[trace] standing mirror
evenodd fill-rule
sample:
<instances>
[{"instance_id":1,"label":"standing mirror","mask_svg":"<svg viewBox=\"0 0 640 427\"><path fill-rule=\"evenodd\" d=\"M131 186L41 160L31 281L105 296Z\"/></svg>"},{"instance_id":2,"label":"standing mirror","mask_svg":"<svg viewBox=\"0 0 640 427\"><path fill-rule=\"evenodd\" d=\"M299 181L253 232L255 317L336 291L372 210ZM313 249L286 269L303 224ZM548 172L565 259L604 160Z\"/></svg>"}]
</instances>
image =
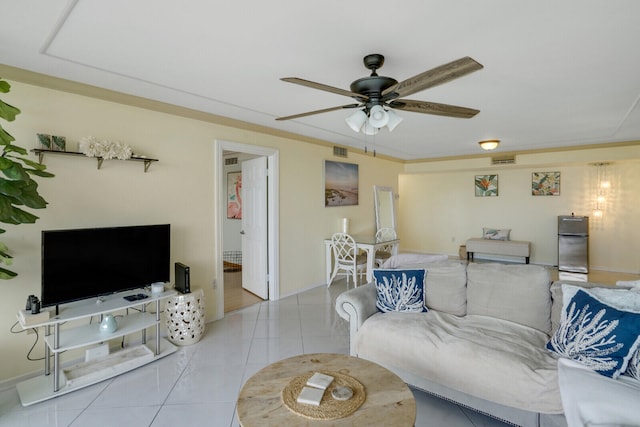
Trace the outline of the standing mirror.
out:
<instances>
[{"instance_id":1,"label":"standing mirror","mask_svg":"<svg viewBox=\"0 0 640 427\"><path fill-rule=\"evenodd\" d=\"M374 186L374 199L377 230L384 228L390 228L394 230L396 229L396 222L394 204L393 189L390 187L378 186Z\"/></svg>"}]
</instances>

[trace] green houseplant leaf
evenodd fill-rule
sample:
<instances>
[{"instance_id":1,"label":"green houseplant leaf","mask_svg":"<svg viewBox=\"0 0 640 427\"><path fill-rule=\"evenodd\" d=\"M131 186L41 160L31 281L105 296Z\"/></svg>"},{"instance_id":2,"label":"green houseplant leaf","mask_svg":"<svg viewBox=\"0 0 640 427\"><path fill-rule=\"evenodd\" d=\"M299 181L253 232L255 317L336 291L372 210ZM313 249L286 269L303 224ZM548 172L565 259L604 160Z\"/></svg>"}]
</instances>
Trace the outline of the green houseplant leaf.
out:
<instances>
[{"instance_id":1,"label":"green houseplant leaf","mask_svg":"<svg viewBox=\"0 0 640 427\"><path fill-rule=\"evenodd\" d=\"M29 152L24 148L13 144L15 138L8 132L0 126L0 146L2 150L0 154L0 222L14 225L35 223L39 217L18 206L34 209L44 209L48 203L38 192L37 182L33 180L31 176L37 176L45 178L55 176L46 171L46 166L21 156L26 156ZM20 113L19 109L7 103L0 99L0 118L10 122ZM0 264L11 265L13 258L6 244L0 241ZM0 279L10 279L16 277L17 273L0 266ZM8 82L0 78L0 93L8 93L11 87ZM4 228L0 230L0 234L5 232Z\"/></svg>"}]
</instances>

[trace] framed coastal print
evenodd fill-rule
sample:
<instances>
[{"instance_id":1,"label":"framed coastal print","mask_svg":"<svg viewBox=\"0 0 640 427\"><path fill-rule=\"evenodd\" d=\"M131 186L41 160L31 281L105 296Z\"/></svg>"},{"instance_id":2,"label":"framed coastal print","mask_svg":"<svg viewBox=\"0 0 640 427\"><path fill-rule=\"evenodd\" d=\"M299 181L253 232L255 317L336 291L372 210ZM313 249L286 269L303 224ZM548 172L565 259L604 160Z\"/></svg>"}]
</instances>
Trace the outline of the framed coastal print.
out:
<instances>
[{"instance_id":1,"label":"framed coastal print","mask_svg":"<svg viewBox=\"0 0 640 427\"><path fill-rule=\"evenodd\" d=\"M560 172L532 172L532 196L560 196Z\"/></svg>"},{"instance_id":2,"label":"framed coastal print","mask_svg":"<svg viewBox=\"0 0 640 427\"><path fill-rule=\"evenodd\" d=\"M241 196L242 180L241 172L227 172L227 219L242 219L242 200Z\"/></svg>"},{"instance_id":3,"label":"framed coastal print","mask_svg":"<svg viewBox=\"0 0 640 427\"><path fill-rule=\"evenodd\" d=\"M480 197L494 197L498 196L498 174L494 175L476 175L474 181L475 192L475 196Z\"/></svg>"},{"instance_id":4,"label":"framed coastal print","mask_svg":"<svg viewBox=\"0 0 640 427\"><path fill-rule=\"evenodd\" d=\"M349 163L325 160L324 165L324 201L325 207L346 206L358 205L358 193L359 189L358 164L353 164Z\"/></svg>"}]
</instances>

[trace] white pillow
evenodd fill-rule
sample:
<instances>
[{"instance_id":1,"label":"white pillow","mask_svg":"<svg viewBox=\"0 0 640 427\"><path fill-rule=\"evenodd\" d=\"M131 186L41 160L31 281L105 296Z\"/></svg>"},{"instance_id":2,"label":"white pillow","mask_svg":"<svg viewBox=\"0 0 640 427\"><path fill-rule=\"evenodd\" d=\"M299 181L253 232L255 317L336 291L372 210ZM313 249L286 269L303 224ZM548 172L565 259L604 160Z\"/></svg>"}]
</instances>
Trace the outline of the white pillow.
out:
<instances>
[{"instance_id":1,"label":"white pillow","mask_svg":"<svg viewBox=\"0 0 640 427\"><path fill-rule=\"evenodd\" d=\"M488 228L484 227L483 230L483 239L496 240L510 240L510 233L511 229L502 229Z\"/></svg>"}]
</instances>

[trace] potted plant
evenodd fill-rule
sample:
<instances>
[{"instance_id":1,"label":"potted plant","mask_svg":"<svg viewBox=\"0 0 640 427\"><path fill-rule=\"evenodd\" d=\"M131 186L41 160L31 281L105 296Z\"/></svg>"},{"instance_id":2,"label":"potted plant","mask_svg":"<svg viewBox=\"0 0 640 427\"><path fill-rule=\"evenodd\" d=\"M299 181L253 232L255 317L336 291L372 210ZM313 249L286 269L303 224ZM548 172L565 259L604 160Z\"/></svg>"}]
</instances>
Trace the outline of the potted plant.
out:
<instances>
[{"instance_id":1,"label":"potted plant","mask_svg":"<svg viewBox=\"0 0 640 427\"><path fill-rule=\"evenodd\" d=\"M25 157L28 153L26 149L14 144L15 138L3 129L0 121L0 146L2 150L0 154L0 222L13 225L35 223L38 217L22 208L41 209L46 208L47 202L38 193L37 189L38 185L31 176L51 177L55 175L45 171L46 166L30 160ZM6 103L0 98L0 117L8 122L13 121L20 112L18 108ZM0 264L11 265L12 259L8 247L0 241ZM0 279L10 279L18 275L15 272L0 266ZM0 93L9 93L11 85L0 77ZM0 234L6 232L1 227Z\"/></svg>"}]
</instances>

